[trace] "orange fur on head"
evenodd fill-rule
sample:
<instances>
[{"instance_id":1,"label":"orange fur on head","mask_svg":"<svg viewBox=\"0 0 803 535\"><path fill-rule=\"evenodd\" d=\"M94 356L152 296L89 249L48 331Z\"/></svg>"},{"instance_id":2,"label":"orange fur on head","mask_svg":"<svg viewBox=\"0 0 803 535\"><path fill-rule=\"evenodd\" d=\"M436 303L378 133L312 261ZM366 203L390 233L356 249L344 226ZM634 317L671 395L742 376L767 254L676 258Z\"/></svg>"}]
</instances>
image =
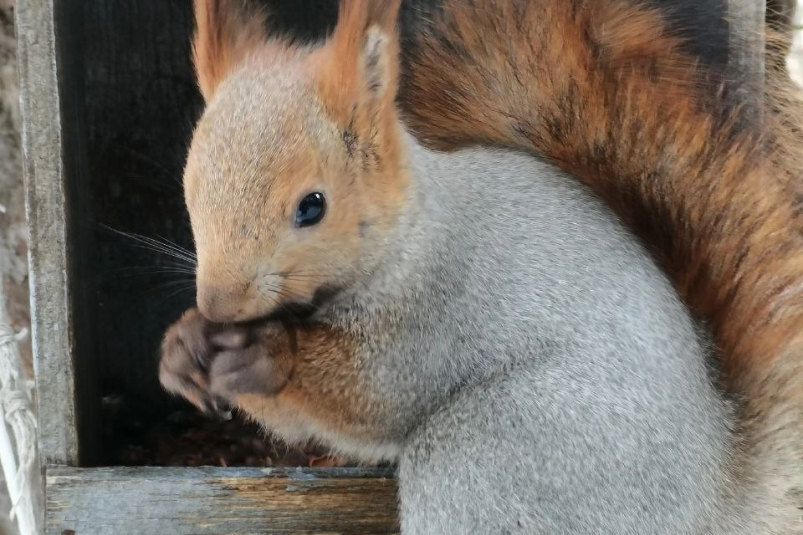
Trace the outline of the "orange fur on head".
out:
<instances>
[{"instance_id":1,"label":"orange fur on head","mask_svg":"<svg viewBox=\"0 0 803 535\"><path fill-rule=\"evenodd\" d=\"M408 182L402 161L401 128L396 110L398 47L395 23L400 1L347 0L342 3L340 22L332 38L318 47L298 45L262 32L263 17L249 18L249 10L231 1L199 2L195 54L199 80L208 105L195 130L184 174L185 197L198 253L197 300L202 314L212 321L244 321L264 317L286 304L312 305L334 289L343 290L373 259L404 206ZM295 217L301 201L314 192L326 200L325 216L309 228L299 227ZM303 273L314 266L315 278Z\"/></svg>"},{"instance_id":2,"label":"orange fur on head","mask_svg":"<svg viewBox=\"0 0 803 535\"><path fill-rule=\"evenodd\" d=\"M195 0L196 32L193 43L193 59L200 89L204 99L208 102L223 79L251 52L265 42L265 27L267 16L264 11L249 5L246 0Z\"/></svg>"},{"instance_id":3,"label":"orange fur on head","mask_svg":"<svg viewBox=\"0 0 803 535\"><path fill-rule=\"evenodd\" d=\"M377 195L373 202L388 214L396 214L402 202L402 194L406 180L398 167L404 150L399 135L401 130L395 102L399 83L399 41L396 27L401 0L341 0L337 27L325 44L313 51L305 63L307 71L314 80L316 95L325 108L330 119L337 123L346 135L355 139L364 159L363 166L374 175L366 186L376 190Z\"/></svg>"},{"instance_id":4,"label":"orange fur on head","mask_svg":"<svg viewBox=\"0 0 803 535\"><path fill-rule=\"evenodd\" d=\"M396 34L396 22L401 0L342 0L340 4L339 21L332 36L313 59L311 69L317 79L320 96L335 120L348 120L357 102L368 103L378 99L379 107L393 106L396 93L398 77L398 40Z\"/></svg>"}]
</instances>

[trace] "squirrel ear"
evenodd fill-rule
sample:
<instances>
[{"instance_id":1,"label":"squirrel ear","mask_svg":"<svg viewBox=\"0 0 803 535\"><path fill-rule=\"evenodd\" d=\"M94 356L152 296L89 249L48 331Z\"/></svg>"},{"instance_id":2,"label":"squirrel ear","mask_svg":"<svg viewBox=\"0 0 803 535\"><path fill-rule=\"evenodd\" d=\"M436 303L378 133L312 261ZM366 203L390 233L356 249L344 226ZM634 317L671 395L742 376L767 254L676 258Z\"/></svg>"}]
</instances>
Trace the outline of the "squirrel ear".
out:
<instances>
[{"instance_id":1,"label":"squirrel ear","mask_svg":"<svg viewBox=\"0 0 803 535\"><path fill-rule=\"evenodd\" d=\"M392 57L397 48L385 32L377 27L372 27L367 32L362 53L362 58L365 88L369 99L374 101L381 100L389 89L395 92L395 88L388 87L396 83L396 58Z\"/></svg>"},{"instance_id":2,"label":"squirrel ear","mask_svg":"<svg viewBox=\"0 0 803 535\"><path fill-rule=\"evenodd\" d=\"M211 99L220 82L250 53L266 41L265 29L266 21L266 13L249 4L249 0L194 0L196 28L193 44L193 59L201 92L207 102Z\"/></svg>"},{"instance_id":3,"label":"squirrel ear","mask_svg":"<svg viewBox=\"0 0 803 535\"><path fill-rule=\"evenodd\" d=\"M397 29L400 0L368 0L366 21L362 43L361 58L365 84L370 96L377 98L381 98L386 90L391 89L394 93L390 98L395 98L395 88L388 87L396 84L398 73L398 52L399 47Z\"/></svg>"},{"instance_id":4,"label":"squirrel ear","mask_svg":"<svg viewBox=\"0 0 803 535\"><path fill-rule=\"evenodd\" d=\"M340 118L345 118L357 106L366 105L381 106L386 103L392 104L396 94L398 75L398 49L397 22L400 0L341 0L338 23L330 39L324 47L326 67L319 78L322 94L330 109Z\"/></svg>"}]
</instances>

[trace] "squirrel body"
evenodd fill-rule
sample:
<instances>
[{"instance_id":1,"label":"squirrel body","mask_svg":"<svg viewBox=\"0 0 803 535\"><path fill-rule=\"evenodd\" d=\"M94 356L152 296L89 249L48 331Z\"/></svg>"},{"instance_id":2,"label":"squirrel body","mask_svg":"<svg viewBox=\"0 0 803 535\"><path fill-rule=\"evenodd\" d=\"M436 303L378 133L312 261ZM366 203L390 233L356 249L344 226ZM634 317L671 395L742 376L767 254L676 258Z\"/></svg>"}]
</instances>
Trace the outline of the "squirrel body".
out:
<instances>
[{"instance_id":1,"label":"squirrel body","mask_svg":"<svg viewBox=\"0 0 803 535\"><path fill-rule=\"evenodd\" d=\"M358 459L399 461L402 533L598 533L781 534L800 532L800 518L788 494L792 475L775 473L771 457L751 456L736 431L738 406L722 394L700 329L648 252L596 195L551 164L519 152L475 147L447 154L425 148L401 126L395 103L398 75L396 20L398 2L344 0L333 36L322 46L301 46L265 37L258 13L241 13L230 2L195 0L198 29L194 50L200 85L208 104L195 132L185 172L185 192L198 254L198 305L167 331L159 377L166 388L207 409L221 402L236 406L289 441L316 439Z\"/></svg>"},{"instance_id":2,"label":"squirrel body","mask_svg":"<svg viewBox=\"0 0 803 535\"><path fill-rule=\"evenodd\" d=\"M393 243L420 253L409 257L411 277L378 284L368 295L401 285L386 306L393 310L404 307L403 334L393 342L394 349L375 354L381 372L368 380L387 393L414 393L413 425L404 432L398 460L403 533L708 533L741 533L724 527L726 477L732 444L730 408L718 393L707 370L707 356L688 313L657 266L602 202L552 167L521 155L485 149L471 149L444 156L416 146L410 137L410 167L417 187L425 192L413 228ZM372 327L367 332L383 332L390 326ZM395 275L399 261L388 266Z\"/></svg>"}]
</instances>

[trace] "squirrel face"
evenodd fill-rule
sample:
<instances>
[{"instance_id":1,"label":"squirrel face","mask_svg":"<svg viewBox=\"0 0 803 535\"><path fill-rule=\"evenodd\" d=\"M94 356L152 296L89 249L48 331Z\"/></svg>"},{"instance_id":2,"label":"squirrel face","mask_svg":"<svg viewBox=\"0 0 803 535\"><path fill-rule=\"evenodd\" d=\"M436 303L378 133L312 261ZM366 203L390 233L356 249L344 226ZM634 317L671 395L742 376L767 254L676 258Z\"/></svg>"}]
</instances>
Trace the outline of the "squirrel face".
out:
<instances>
[{"instance_id":1,"label":"squirrel face","mask_svg":"<svg viewBox=\"0 0 803 535\"><path fill-rule=\"evenodd\" d=\"M196 63L207 106L193 137L184 176L185 195L198 255L197 301L200 311L210 320L220 322L246 321L268 316L288 306L314 307L346 287L370 268L404 203L407 179L400 163L399 129L393 103L395 92L389 41L382 32L365 21L366 8L358 1L350 16L355 21L319 49L307 49L256 38L242 39L245 28L232 27L231 50L216 53L227 61L204 71L198 52L213 45L196 43ZM225 46L226 39L219 39L216 46Z\"/></svg>"}]
</instances>

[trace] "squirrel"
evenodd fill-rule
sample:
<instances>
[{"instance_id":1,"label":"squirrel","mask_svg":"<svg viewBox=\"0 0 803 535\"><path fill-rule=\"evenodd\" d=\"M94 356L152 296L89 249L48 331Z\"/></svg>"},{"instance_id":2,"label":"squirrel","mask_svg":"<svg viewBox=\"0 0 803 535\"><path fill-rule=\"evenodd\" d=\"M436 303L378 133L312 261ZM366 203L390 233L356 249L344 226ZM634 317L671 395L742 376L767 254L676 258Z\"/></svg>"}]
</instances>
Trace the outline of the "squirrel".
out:
<instances>
[{"instance_id":1,"label":"squirrel","mask_svg":"<svg viewBox=\"0 0 803 535\"><path fill-rule=\"evenodd\" d=\"M784 452L758 449L742 439L739 405L719 389L706 336L649 252L601 199L554 164L513 149L473 147L444 152L427 147L403 125L396 101L399 84L398 0L343 0L334 34L321 45L304 45L266 34L264 13L228 0L195 0L197 27L193 52L199 84L207 105L193 135L184 175L185 197L197 250L197 304L165 333L159 373L163 387L205 409L234 405L289 442L314 439L364 461L398 461L402 533L657 533L743 534L801 532L800 517L789 494L795 475L777 471ZM628 148L653 157L643 139ZM691 102L681 118L697 118Z\"/></svg>"},{"instance_id":2,"label":"squirrel","mask_svg":"<svg viewBox=\"0 0 803 535\"><path fill-rule=\"evenodd\" d=\"M667 272L684 301L712 334L720 385L738 401L738 424L750 457L776 456L769 464L794 476L803 488L803 251L800 177L803 158L803 100L785 70L785 54L789 51L791 1L768 1L764 91L754 102L740 102L726 82L729 47L725 1L652 0L538 1L499 2L495 0L403 0L400 19L402 65L398 101L405 123L420 142L431 148L448 151L478 145L523 150L547 160L590 187L638 234ZM327 29L336 0L285 3L270 0L284 15L263 23L264 28L288 22L306 25L299 40L313 41L321 28ZM313 2L322 12L311 14L300 5ZM281 31L293 35L292 23Z\"/></svg>"},{"instance_id":3,"label":"squirrel","mask_svg":"<svg viewBox=\"0 0 803 535\"><path fill-rule=\"evenodd\" d=\"M803 159L803 98L785 69L785 54L789 51L791 1L768 1L764 91L751 102L740 102L725 72L731 45L718 22L728 19L726 2L671 0L596 0L590 3L555 0L500 2L493 0L403 0L401 11L402 64L398 102L405 122L418 140L431 148L450 150L480 145L524 150L544 158L591 188L637 233L668 273L684 301L712 334L720 385L738 401L738 423L749 457L774 457L767 464L803 483L803 246L800 178Z\"/></svg>"}]
</instances>

